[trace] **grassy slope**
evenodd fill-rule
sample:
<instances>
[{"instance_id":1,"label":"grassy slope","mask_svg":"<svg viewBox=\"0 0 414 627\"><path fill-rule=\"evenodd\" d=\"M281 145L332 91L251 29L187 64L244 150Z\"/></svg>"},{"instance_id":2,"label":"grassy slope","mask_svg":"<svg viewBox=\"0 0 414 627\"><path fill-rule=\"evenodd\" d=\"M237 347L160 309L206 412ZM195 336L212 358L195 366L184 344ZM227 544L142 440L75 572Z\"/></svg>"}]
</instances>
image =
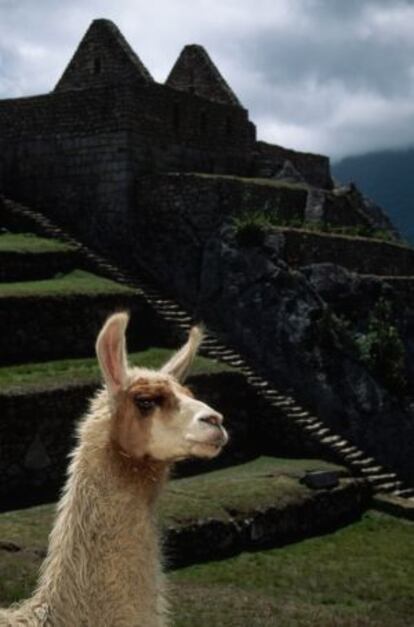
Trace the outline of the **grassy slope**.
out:
<instances>
[{"instance_id":1,"label":"grassy slope","mask_svg":"<svg viewBox=\"0 0 414 627\"><path fill-rule=\"evenodd\" d=\"M407 627L413 625L414 607L414 524L369 511L361 521L327 536L310 539L278 549L244 554L228 560L190 567L172 574L175 627L210 627L215 624L224 627L277 627Z\"/></svg>"},{"instance_id":2,"label":"grassy slope","mask_svg":"<svg viewBox=\"0 0 414 627\"><path fill-rule=\"evenodd\" d=\"M49 383L57 384L98 382L100 378L99 368L97 364L96 358L86 358L82 359L69 359L49 362L0 367L0 392L12 392L16 389L46 387ZM131 364L149 368L158 369L163 363L167 361L174 351L169 349L156 347L141 352L129 354L129 360ZM230 366L197 355L191 370L191 374L212 374L225 371L235 371Z\"/></svg>"},{"instance_id":3,"label":"grassy slope","mask_svg":"<svg viewBox=\"0 0 414 627\"><path fill-rule=\"evenodd\" d=\"M412 557L414 550L414 524L369 511L361 521L329 535L310 539L278 549L242 554L231 559L188 567L170 574L175 627L271 627L411 627L414 613L414 564ZM33 551L10 552L2 551L0 563L0 604L6 604L30 594L35 584L41 557ZM49 515L45 507L38 509L38 520ZM32 536L34 541L39 533L32 520ZM27 530L27 520L22 532Z\"/></svg>"},{"instance_id":4,"label":"grassy slope","mask_svg":"<svg viewBox=\"0 0 414 627\"><path fill-rule=\"evenodd\" d=\"M15 253L22 253L39 254L53 252L70 252L76 249L74 247L63 243L53 239L42 238L30 233L26 233L16 234L9 233L0 235L0 252Z\"/></svg>"},{"instance_id":5,"label":"grassy slope","mask_svg":"<svg viewBox=\"0 0 414 627\"><path fill-rule=\"evenodd\" d=\"M307 470L341 468L320 460L303 460L262 457L247 463L192 477L177 479L170 482L161 501L160 514L165 524L174 525L186 523L191 520L208 518L212 516L229 520L229 510L236 510L242 512L270 504L284 507L287 503L305 499L314 493L299 482L297 477ZM47 543L47 538L54 515L55 506L51 504L0 514L0 541L11 541L26 547L44 548Z\"/></svg>"},{"instance_id":6,"label":"grassy slope","mask_svg":"<svg viewBox=\"0 0 414 627\"><path fill-rule=\"evenodd\" d=\"M249 511L262 505L278 503L282 507L289 502L303 500L310 497L311 493L306 487L299 484L296 475L302 473L305 469L332 468L330 464L317 460L290 460L270 458L260 458L251 462L228 469L215 471L201 476L172 480L162 500L160 515L165 524L175 526L199 519L214 517L229 519L229 510ZM0 605L5 605L29 595L35 584L38 571L47 542L47 538L54 517L55 505L44 505L24 510L0 514ZM15 543L24 550L14 552L2 549L8 543Z\"/></svg>"},{"instance_id":7,"label":"grassy slope","mask_svg":"<svg viewBox=\"0 0 414 627\"><path fill-rule=\"evenodd\" d=\"M5 283L0 284L0 298L3 298L12 296L25 297L29 296L34 297L63 296L85 294L133 294L134 290L118 284L108 279L102 278L81 270L76 270L64 275L51 279L25 282Z\"/></svg>"}]
</instances>

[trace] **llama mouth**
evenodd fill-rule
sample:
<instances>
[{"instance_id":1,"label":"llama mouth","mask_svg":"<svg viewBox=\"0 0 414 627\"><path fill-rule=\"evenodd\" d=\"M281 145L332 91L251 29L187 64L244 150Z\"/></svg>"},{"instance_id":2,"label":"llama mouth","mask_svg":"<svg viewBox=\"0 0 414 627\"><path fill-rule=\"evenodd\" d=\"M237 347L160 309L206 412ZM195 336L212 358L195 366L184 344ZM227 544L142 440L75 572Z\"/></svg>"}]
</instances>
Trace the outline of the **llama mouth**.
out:
<instances>
[{"instance_id":1,"label":"llama mouth","mask_svg":"<svg viewBox=\"0 0 414 627\"><path fill-rule=\"evenodd\" d=\"M210 447L214 449L220 449L226 444L226 440L225 438L217 439L212 441L208 441L198 440L194 438L189 437L188 436L187 441L194 445Z\"/></svg>"}]
</instances>

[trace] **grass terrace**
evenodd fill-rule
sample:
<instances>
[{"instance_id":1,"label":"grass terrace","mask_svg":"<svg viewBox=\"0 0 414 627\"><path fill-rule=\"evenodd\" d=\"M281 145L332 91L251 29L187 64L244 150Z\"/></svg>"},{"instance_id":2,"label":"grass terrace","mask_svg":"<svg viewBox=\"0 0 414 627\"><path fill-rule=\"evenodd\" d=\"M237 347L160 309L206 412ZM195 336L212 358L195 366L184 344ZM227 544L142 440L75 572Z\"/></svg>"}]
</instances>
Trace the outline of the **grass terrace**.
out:
<instances>
[{"instance_id":1,"label":"grass terrace","mask_svg":"<svg viewBox=\"0 0 414 627\"><path fill-rule=\"evenodd\" d=\"M76 251L75 247L65 243L52 239L45 238L37 236L31 233L8 233L0 235L0 254L3 252L21 254L36 254L61 252L62 253Z\"/></svg>"},{"instance_id":2,"label":"grass terrace","mask_svg":"<svg viewBox=\"0 0 414 627\"><path fill-rule=\"evenodd\" d=\"M290 504L304 502L313 497L313 492L299 482L298 478L305 470L324 469L344 469L319 460L292 460L263 457L247 463L193 477L172 480L161 500L160 514L164 525L177 527L197 521L212 518L226 521L235 516L272 505L283 508ZM48 537L55 513L55 505L44 505L33 508L0 514L0 605L6 605L30 594L36 580L38 569L47 546ZM211 624L219 625L220 621Z\"/></svg>"},{"instance_id":3,"label":"grass terrace","mask_svg":"<svg viewBox=\"0 0 414 627\"><path fill-rule=\"evenodd\" d=\"M75 270L67 274L59 275L51 279L33 281L9 283L0 283L0 298L21 297L40 297L78 295L87 294L93 295L104 294L132 294L136 291L105 278L97 276L81 270Z\"/></svg>"},{"instance_id":4,"label":"grass terrace","mask_svg":"<svg viewBox=\"0 0 414 627\"><path fill-rule=\"evenodd\" d=\"M414 607L414 523L369 511L364 515L362 520L328 535L309 539L277 549L241 554L231 559L188 567L170 574L172 582L173 613L176 617L175 627L209 627L213 626L230 627L408 627L413 625Z\"/></svg>"},{"instance_id":5,"label":"grass terrace","mask_svg":"<svg viewBox=\"0 0 414 627\"><path fill-rule=\"evenodd\" d=\"M267 178L253 177L243 177L234 175L230 175L207 173L199 173L178 173L183 176L191 176L201 178L220 180L226 180L269 187L284 189L309 190L309 185L304 182L292 182L284 180L279 180Z\"/></svg>"},{"instance_id":6,"label":"grass terrace","mask_svg":"<svg viewBox=\"0 0 414 627\"><path fill-rule=\"evenodd\" d=\"M306 627L409 627L414 613L414 563L412 559L414 548L414 524L369 510L360 521L332 533L275 549L242 553L233 558L196 565L170 573L175 627L211 626L236 627ZM252 462L199 476L172 481L162 501L161 514L165 524L176 526L211 517L226 520L231 516L259 509L270 504L282 508L313 497L313 493L297 481L304 470L336 468L330 464L316 460L290 460L260 457ZM5 605L29 595L35 585L38 569L42 560L54 514L54 506L47 505L0 515L0 604Z\"/></svg>"},{"instance_id":7,"label":"grass terrace","mask_svg":"<svg viewBox=\"0 0 414 627\"><path fill-rule=\"evenodd\" d=\"M100 381L101 377L96 358L71 359L0 367L0 392L12 392L17 389L26 388L35 388L40 387L45 388L50 384L63 383L61 384L74 383L80 384ZM166 348L155 347L147 350L129 354L129 360L132 365L138 365L143 367L157 369L168 360L174 351ZM192 367L191 374L212 374L225 371L234 371L235 369L228 365L201 356L197 356Z\"/></svg>"}]
</instances>

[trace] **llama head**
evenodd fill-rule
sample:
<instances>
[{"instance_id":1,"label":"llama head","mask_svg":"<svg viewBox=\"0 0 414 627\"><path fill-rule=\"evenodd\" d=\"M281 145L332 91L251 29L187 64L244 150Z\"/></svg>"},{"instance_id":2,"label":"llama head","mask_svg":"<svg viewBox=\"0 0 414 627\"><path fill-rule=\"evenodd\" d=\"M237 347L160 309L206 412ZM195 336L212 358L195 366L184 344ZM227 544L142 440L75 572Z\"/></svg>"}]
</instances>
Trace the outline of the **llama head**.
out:
<instances>
[{"instance_id":1,"label":"llama head","mask_svg":"<svg viewBox=\"0 0 414 627\"><path fill-rule=\"evenodd\" d=\"M140 368L128 368L125 335L129 315L122 312L111 316L100 331L96 345L98 359L106 384L111 415L111 441L122 454L137 460L147 457L168 462L193 457L214 458L228 441L228 435L222 425L223 416L196 398L182 385L202 338L202 332L197 326L192 329L186 342L159 371Z\"/></svg>"}]
</instances>

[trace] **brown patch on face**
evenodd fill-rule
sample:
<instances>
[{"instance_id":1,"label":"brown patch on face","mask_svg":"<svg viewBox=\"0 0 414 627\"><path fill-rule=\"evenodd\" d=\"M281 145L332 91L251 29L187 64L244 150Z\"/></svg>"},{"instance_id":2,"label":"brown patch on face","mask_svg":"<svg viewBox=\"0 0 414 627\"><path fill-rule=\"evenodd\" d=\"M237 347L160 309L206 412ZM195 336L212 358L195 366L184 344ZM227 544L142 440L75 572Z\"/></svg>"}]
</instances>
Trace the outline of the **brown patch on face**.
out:
<instances>
[{"instance_id":1,"label":"brown patch on face","mask_svg":"<svg viewBox=\"0 0 414 627\"><path fill-rule=\"evenodd\" d=\"M124 392L120 394L117 405L117 409L112 424L111 439L121 455L135 459L141 459L147 455L150 434L153 417L156 412L163 418L167 420L169 415L178 407L178 400L169 381L153 381L149 379L139 378Z\"/></svg>"}]
</instances>

